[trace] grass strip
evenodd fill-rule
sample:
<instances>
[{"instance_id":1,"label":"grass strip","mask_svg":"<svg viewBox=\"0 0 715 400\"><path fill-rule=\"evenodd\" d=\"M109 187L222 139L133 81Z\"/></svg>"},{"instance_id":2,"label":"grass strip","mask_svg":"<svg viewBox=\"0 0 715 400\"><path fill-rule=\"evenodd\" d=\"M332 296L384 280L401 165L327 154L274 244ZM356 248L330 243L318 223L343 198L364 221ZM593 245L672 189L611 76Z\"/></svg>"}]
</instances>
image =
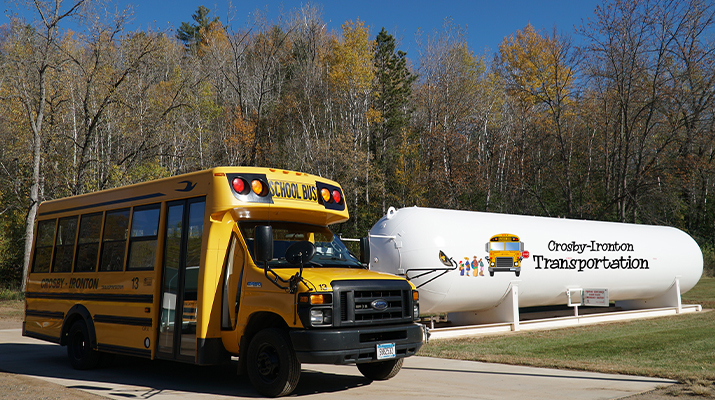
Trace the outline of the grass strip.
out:
<instances>
[{"instance_id":1,"label":"grass strip","mask_svg":"<svg viewBox=\"0 0 715 400\"><path fill-rule=\"evenodd\" d=\"M506 335L437 340L430 341L420 351L419 355L446 358L556 368L560 368L667 378L685 382L715 381L715 310L677 316L541 331L515 332ZM699 304L715 308L715 278L703 278L695 288L682 297L685 304Z\"/></svg>"}]
</instances>

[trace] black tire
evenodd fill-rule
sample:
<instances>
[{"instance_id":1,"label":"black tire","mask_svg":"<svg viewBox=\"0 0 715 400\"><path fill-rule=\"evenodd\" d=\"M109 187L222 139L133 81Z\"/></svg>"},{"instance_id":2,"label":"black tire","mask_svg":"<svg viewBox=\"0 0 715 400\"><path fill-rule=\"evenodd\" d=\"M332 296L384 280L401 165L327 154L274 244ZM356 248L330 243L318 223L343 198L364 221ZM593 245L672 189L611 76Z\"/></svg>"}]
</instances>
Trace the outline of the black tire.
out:
<instances>
[{"instance_id":1,"label":"black tire","mask_svg":"<svg viewBox=\"0 0 715 400\"><path fill-rule=\"evenodd\" d=\"M301 372L301 366L293 348L290 339L285 331L277 329L265 329L258 332L250 342L248 349L246 370L255 389L261 394L268 397L276 397L288 395L296 388Z\"/></svg>"},{"instance_id":2,"label":"black tire","mask_svg":"<svg viewBox=\"0 0 715 400\"><path fill-rule=\"evenodd\" d=\"M517 277L521 276L520 275L520 271L515 271L516 278Z\"/></svg>"},{"instance_id":3,"label":"black tire","mask_svg":"<svg viewBox=\"0 0 715 400\"><path fill-rule=\"evenodd\" d=\"M400 358L398 359L369 363L357 364L357 367L363 376L371 380L388 380L395 376L400 370L403 364L404 358Z\"/></svg>"},{"instance_id":4,"label":"black tire","mask_svg":"<svg viewBox=\"0 0 715 400\"><path fill-rule=\"evenodd\" d=\"M494 275L494 271L489 271L490 278L491 277L495 276Z\"/></svg>"},{"instance_id":5,"label":"black tire","mask_svg":"<svg viewBox=\"0 0 715 400\"><path fill-rule=\"evenodd\" d=\"M89 332L84 320L80 320L73 323L70 329L67 341L67 353L71 364L74 369L81 370L85 370L95 368L99 364L100 358L100 353L91 348Z\"/></svg>"}]
</instances>

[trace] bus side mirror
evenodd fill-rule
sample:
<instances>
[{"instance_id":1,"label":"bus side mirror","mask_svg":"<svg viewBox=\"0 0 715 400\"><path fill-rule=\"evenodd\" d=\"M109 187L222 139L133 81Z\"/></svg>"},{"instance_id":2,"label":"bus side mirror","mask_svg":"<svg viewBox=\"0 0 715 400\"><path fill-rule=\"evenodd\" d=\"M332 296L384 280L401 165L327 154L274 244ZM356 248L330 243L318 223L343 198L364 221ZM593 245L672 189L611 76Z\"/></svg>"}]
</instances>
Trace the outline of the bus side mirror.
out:
<instances>
[{"instance_id":1,"label":"bus side mirror","mask_svg":"<svg viewBox=\"0 0 715 400\"><path fill-rule=\"evenodd\" d=\"M489 250L489 243L488 241L485 245L485 252L487 252L488 254Z\"/></svg>"},{"instance_id":2,"label":"bus side mirror","mask_svg":"<svg viewBox=\"0 0 715 400\"><path fill-rule=\"evenodd\" d=\"M453 266L453 260L447 256L444 252L440 250L439 254L439 258L442 264L446 266L451 267ZM457 265L455 264L454 264L455 266Z\"/></svg>"},{"instance_id":3,"label":"bus side mirror","mask_svg":"<svg viewBox=\"0 0 715 400\"><path fill-rule=\"evenodd\" d=\"M316 253L316 247L312 242L308 241L298 241L290 245L286 250L285 254L285 258L288 263L292 265L303 265L308 263L313 257Z\"/></svg>"},{"instance_id":4,"label":"bus side mirror","mask_svg":"<svg viewBox=\"0 0 715 400\"><path fill-rule=\"evenodd\" d=\"M368 237L364 237L360 239L360 262L364 264L369 264L370 258L370 250L369 235Z\"/></svg>"},{"instance_id":5,"label":"bus side mirror","mask_svg":"<svg viewBox=\"0 0 715 400\"><path fill-rule=\"evenodd\" d=\"M268 225L259 225L255 227L254 253L258 262L263 262L270 261L273 257L273 243L272 226Z\"/></svg>"}]
</instances>

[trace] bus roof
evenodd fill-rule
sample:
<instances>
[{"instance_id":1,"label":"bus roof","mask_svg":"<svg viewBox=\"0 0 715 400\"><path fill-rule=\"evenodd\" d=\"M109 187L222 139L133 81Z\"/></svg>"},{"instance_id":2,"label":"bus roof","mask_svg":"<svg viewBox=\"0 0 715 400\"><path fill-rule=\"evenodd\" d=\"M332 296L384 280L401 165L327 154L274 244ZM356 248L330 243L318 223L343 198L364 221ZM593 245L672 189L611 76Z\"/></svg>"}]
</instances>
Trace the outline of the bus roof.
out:
<instances>
[{"instance_id":1,"label":"bus roof","mask_svg":"<svg viewBox=\"0 0 715 400\"><path fill-rule=\"evenodd\" d=\"M505 233L501 233L503 234L498 234L491 237L490 241L519 241L519 237L517 235Z\"/></svg>"},{"instance_id":2,"label":"bus roof","mask_svg":"<svg viewBox=\"0 0 715 400\"><path fill-rule=\"evenodd\" d=\"M164 178L86 194L42 202L38 210L38 218L91 213L111 209L203 196L207 196L207 211L211 214L229 211L235 212L237 217L264 220L284 220L300 222L310 222L325 225L348 220L348 211L341 186L334 181L305 173L278 169L258 167L217 167L212 169ZM259 193L253 186L255 181L259 182ZM329 197L323 197L321 191L329 193Z\"/></svg>"}]
</instances>

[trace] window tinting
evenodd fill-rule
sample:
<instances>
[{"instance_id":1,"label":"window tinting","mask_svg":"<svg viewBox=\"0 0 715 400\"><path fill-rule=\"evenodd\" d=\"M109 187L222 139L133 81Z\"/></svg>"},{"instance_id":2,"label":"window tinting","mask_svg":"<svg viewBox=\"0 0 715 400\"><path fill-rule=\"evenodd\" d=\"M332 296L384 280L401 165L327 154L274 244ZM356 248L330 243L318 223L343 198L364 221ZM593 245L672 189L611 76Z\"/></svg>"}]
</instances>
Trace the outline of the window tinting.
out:
<instances>
[{"instance_id":1,"label":"window tinting","mask_svg":"<svg viewBox=\"0 0 715 400\"><path fill-rule=\"evenodd\" d=\"M321 266L325 267L350 268L362 268L362 266L354 255L347 249L338 236L333 234L328 227L305 224L284 222L271 222L273 237L273 258L268 265L274 268L289 267L295 267L286 261L285 254L289 246L299 241L310 241L315 245L316 253L312 259L313 263L308 265L312 267ZM249 253L255 260L254 249L255 227L259 225L265 225L269 222L255 221L241 221L239 225L248 249ZM257 266L262 267L262 265L256 264Z\"/></svg>"},{"instance_id":2,"label":"window tinting","mask_svg":"<svg viewBox=\"0 0 715 400\"><path fill-rule=\"evenodd\" d=\"M94 272L96 268L99 251L100 236L102 219L102 213L95 213L81 216L78 240L76 261L74 271L77 272Z\"/></svg>"},{"instance_id":3,"label":"window tinting","mask_svg":"<svg viewBox=\"0 0 715 400\"><path fill-rule=\"evenodd\" d=\"M160 210L159 204L146 207L135 208L132 218L132 223L130 240L128 270L148 270L153 269L156 255L158 229Z\"/></svg>"},{"instance_id":4,"label":"window tinting","mask_svg":"<svg viewBox=\"0 0 715 400\"><path fill-rule=\"evenodd\" d=\"M128 229L129 215L129 209L122 209L106 213L104 228L101 258L100 267L100 271L122 271L123 269Z\"/></svg>"},{"instance_id":5,"label":"window tinting","mask_svg":"<svg viewBox=\"0 0 715 400\"><path fill-rule=\"evenodd\" d=\"M519 251L519 242L506 242L505 245L505 250L508 251Z\"/></svg>"},{"instance_id":6,"label":"window tinting","mask_svg":"<svg viewBox=\"0 0 715 400\"><path fill-rule=\"evenodd\" d=\"M78 217L76 216L59 219L58 229L55 241L55 253L52 271L55 272L71 272L74 252L75 242L77 230L77 225Z\"/></svg>"},{"instance_id":7,"label":"window tinting","mask_svg":"<svg viewBox=\"0 0 715 400\"><path fill-rule=\"evenodd\" d=\"M55 231L56 220L52 219L38 222L38 229L35 247L35 253L33 263L32 272L49 272L50 268L52 253Z\"/></svg>"},{"instance_id":8,"label":"window tinting","mask_svg":"<svg viewBox=\"0 0 715 400\"><path fill-rule=\"evenodd\" d=\"M205 206L205 201L189 202L189 210L187 232L187 239L186 268L184 282L184 288L180 354L190 356L196 354L196 332L198 295L198 284L200 263L201 247L203 233Z\"/></svg>"},{"instance_id":9,"label":"window tinting","mask_svg":"<svg viewBox=\"0 0 715 400\"><path fill-rule=\"evenodd\" d=\"M505 242L490 242L490 250L493 251L504 251L505 248L504 243Z\"/></svg>"}]
</instances>

